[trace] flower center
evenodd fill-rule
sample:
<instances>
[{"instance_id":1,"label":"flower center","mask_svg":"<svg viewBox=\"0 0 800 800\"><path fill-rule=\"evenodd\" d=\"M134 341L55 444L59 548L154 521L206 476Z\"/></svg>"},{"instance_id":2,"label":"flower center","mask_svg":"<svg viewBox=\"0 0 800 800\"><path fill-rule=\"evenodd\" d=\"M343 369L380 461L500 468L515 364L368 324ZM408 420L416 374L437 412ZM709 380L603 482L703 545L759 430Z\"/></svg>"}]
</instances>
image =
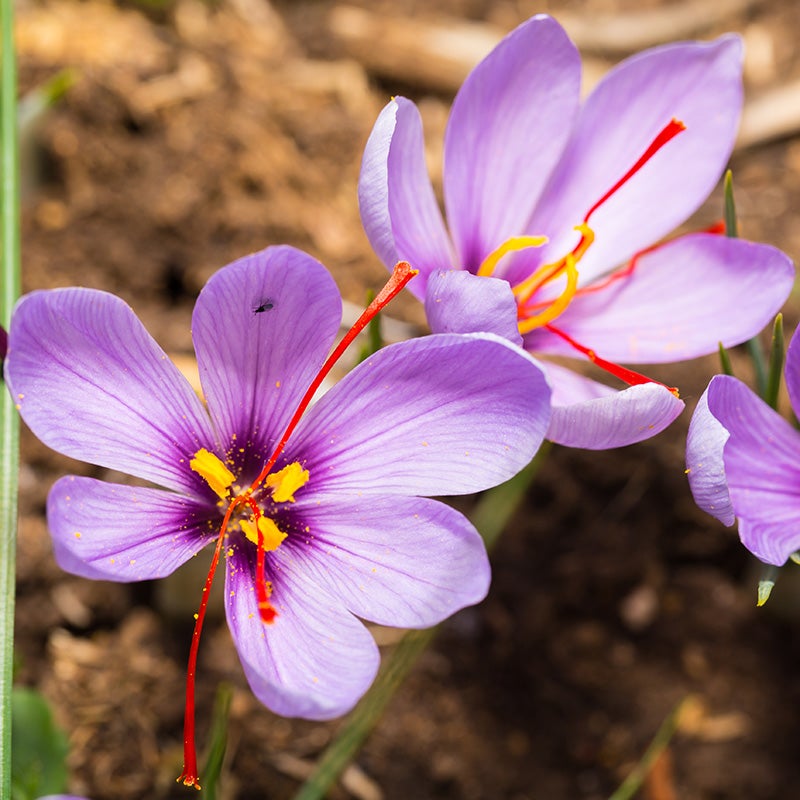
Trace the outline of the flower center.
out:
<instances>
[{"instance_id":1,"label":"flower center","mask_svg":"<svg viewBox=\"0 0 800 800\"><path fill-rule=\"evenodd\" d=\"M274 623L278 615L270 600L273 590L272 583L266 580L266 552L278 549L287 536L271 517L264 516L256 496L260 489L270 489L272 503L295 502L294 494L309 481L309 473L296 461L273 473L273 468L317 390L334 365L356 337L368 324L418 273L406 262L400 262L395 266L390 279L331 353L306 391L274 450L253 482L244 489L233 485L237 477L218 456L201 447L190 461L190 468L202 477L222 502L228 502L196 616L187 671L186 698L184 725L184 768L177 781L200 790L196 756L194 725L194 685L199 642L212 583L234 511L247 510L248 516L238 521L246 538L257 545L257 553L255 582L260 618L265 625Z\"/></svg>"},{"instance_id":2,"label":"flower center","mask_svg":"<svg viewBox=\"0 0 800 800\"><path fill-rule=\"evenodd\" d=\"M604 360L589 348L579 343L551 324L564 313L575 297L597 291L620 279L629 277L633 272L636 262L648 249L636 254L628 265L612 273L601 281L589 286L579 288L579 276L578 264L595 241L595 234L589 223L591 216L603 205L643 167L665 144L686 129L683 122L673 118L656 136L646 150L626 173L598 200L592 205L575 229L580 235L579 241L571 251L556 261L540 266L530 275L512 287L518 310L518 327L522 336L542 327L559 336L594 363L630 384L654 382L644 376ZM546 236L517 236L507 240L485 258L476 274L480 276L491 276L502 258L511 253L546 244L548 240ZM537 294L546 286L558 280L563 281L561 292L553 299L537 299Z\"/></svg>"}]
</instances>

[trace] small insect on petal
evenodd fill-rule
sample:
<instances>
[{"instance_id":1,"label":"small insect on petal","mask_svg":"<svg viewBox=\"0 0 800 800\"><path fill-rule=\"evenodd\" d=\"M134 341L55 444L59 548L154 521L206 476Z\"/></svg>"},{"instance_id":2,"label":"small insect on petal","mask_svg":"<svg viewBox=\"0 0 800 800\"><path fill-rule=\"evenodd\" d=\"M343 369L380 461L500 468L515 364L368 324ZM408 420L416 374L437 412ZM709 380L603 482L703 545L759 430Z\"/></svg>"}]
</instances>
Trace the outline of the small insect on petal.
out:
<instances>
[{"instance_id":1,"label":"small insect on petal","mask_svg":"<svg viewBox=\"0 0 800 800\"><path fill-rule=\"evenodd\" d=\"M274 304L272 300L268 298L264 298L257 302L253 308L253 314L259 314L264 313L274 308Z\"/></svg>"}]
</instances>

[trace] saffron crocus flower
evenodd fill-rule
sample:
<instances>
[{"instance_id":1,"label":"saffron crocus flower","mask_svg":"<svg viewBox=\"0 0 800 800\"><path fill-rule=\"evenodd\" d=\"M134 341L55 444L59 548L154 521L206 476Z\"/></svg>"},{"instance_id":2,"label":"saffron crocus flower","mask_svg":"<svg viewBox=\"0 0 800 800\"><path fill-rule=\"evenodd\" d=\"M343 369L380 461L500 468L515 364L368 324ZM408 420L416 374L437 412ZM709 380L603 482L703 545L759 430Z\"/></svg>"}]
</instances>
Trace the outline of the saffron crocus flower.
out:
<instances>
[{"instance_id":1,"label":"saffron crocus flower","mask_svg":"<svg viewBox=\"0 0 800 800\"><path fill-rule=\"evenodd\" d=\"M687 473L695 500L701 508L729 526L738 520L739 535L746 548L766 564L781 565L800 548L800 433L742 382L730 376L719 375L713 378L699 402L692 419L687 440ZM784 375L794 414L800 413L800 336L795 334L788 348Z\"/></svg>"},{"instance_id":2,"label":"saffron crocus flower","mask_svg":"<svg viewBox=\"0 0 800 800\"><path fill-rule=\"evenodd\" d=\"M437 335L384 348L353 370L300 417L340 348L325 360L341 321L341 300L330 274L308 254L279 246L237 261L212 277L199 296L191 324L206 408L124 302L111 295L85 288L35 292L20 300L11 322L6 379L24 420L42 441L66 455L134 476L162 488L120 485L75 475L58 480L48 496L48 519L57 560L65 570L90 578L130 581L163 577L216 540L216 548L193 639L187 688L186 784L197 784L192 725L194 665L212 571L219 557L227 560L225 596L227 620L248 681L257 697L276 713L318 720L346 713L371 683L378 664L378 648L360 619L401 627L427 627L485 596L490 572L481 537L461 514L430 496L476 492L506 480L530 461L546 433L550 388L537 362L501 338L490 335ZM414 274L408 270L375 299L362 323Z\"/></svg>"},{"instance_id":3,"label":"saffron crocus flower","mask_svg":"<svg viewBox=\"0 0 800 800\"><path fill-rule=\"evenodd\" d=\"M655 245L697 209L716 184L733 147L742 101L740 39L729 35L709 43L681 43L655 48L630 58L609 72L582 105L579 98L581 71L579 53L557 21L538 15L515 29L470 74L455 99L445 136L443 186L446 227L426 171L421 119L413 102L396 97L381 112L365 149L359 191L362 221L374 249L387 266L406 258L420 268L420 278L409 289L424 301L433 331L491 330L539 354L588 359L632 386L619 392L555 363L545 365L553 388L553 411L548 437L563 444L595 449L627 444L657 434L681 412L682 402L665 387L618 365L669 362L689 359L750 338L772 318L790 292L794 272L788 258L773 248L704 232Z\"/></svg>"}]
</instances>

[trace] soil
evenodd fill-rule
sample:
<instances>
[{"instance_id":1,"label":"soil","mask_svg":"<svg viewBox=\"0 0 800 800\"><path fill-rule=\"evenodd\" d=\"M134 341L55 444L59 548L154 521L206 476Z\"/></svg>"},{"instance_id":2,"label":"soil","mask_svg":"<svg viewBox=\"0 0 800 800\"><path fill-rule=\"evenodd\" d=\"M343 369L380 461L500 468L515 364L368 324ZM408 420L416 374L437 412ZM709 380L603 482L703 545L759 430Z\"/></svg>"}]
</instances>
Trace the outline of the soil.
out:
<instances>
[{"instance_id":1,"label":"soil","mask_svg":"<svg viewBox=\"0 0 800 800\"><path fill-rule=\"evenodd\" d=\"M798 796L800 731L798 600L791 574L783 577L766 609L754 607L757 570L735 536L695 508L682 472L688 412L671 430L649 442L604 454L554 448L492 555L494 579L488 600L446 622L332 797L568 800L606 798L636 764L661 722L689 694L692 708L639 796L651 800L787 800ZM75 85L25 139L24 284L26 290L78 284L117 292L132 305L161 344L183 363L191 362L190 316L196 292L217 268L249 252L282 241L306 249L331 268L346 299L358 305L385 277L360 227L356 194L360 155L378 111L393 93L404 93L421 103L435 173L451 95L433 60L418 59L410 79L401 52L387 69L334 32L332 1L152 0L113 3L102 0L27 0L18 9L21 90L25 93L66 66L74 69ZM203 576L181 573L173 584L118 585L81 580L60 572L52 558L43 512L48 486L65 472L120 478L54 455L24 431L21 482L17 623L18 682L43 690L70 736L72 791L100 800L190 797L191 791L174 783L181 766L183 682L194 608ZM290 798L338 727L276 718L256 702L247 688L221 615L210 619L201 650L197 725L204 742L217 683L228 681L234 690L222 798ZM795 256L800 250L800 142L786 138L737 151L732 160L743 235L768 240ZM800 76L796 39L800 10L794 0L720 4L701 1L692 5L718 9L702 37L737 29L748 41L747 89L754 96ZM679 8L677 4L628 0L552 1L537 7L521 0L403 0L375 3L353 3L377 15L455 28L466 20L506 32L536 10L600 18ZM716 366L709 360L658 371L693 404ZM417 326L425 322L418 302L404 296L390 313ZM697 217L704 224L721 215L718 191ZM398 639L395 631L376 631L387 653ZM602 64L620 56L588 53ZM798 317L795 300L786 314L792 324Z\"/></svg>"}]
</instances>

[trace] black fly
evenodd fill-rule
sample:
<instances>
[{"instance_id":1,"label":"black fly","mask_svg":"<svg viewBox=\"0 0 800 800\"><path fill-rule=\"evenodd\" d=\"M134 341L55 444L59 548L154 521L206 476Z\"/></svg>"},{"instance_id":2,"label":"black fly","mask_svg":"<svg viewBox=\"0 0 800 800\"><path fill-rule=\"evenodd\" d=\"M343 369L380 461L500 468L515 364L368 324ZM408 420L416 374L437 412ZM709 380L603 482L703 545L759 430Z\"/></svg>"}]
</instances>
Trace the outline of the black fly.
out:
<instances>
[{"instance_id":1,"label":"black fly","mask_svg":"<svg viewBox=\"0 0 800 800\"><path fill-rule=\"evenodd\" d=\"M253 314L259 314L271 310L274 306L273 302L269 299L263 299L257 306L253 308Z\"/></svg>"}]
</instances>

